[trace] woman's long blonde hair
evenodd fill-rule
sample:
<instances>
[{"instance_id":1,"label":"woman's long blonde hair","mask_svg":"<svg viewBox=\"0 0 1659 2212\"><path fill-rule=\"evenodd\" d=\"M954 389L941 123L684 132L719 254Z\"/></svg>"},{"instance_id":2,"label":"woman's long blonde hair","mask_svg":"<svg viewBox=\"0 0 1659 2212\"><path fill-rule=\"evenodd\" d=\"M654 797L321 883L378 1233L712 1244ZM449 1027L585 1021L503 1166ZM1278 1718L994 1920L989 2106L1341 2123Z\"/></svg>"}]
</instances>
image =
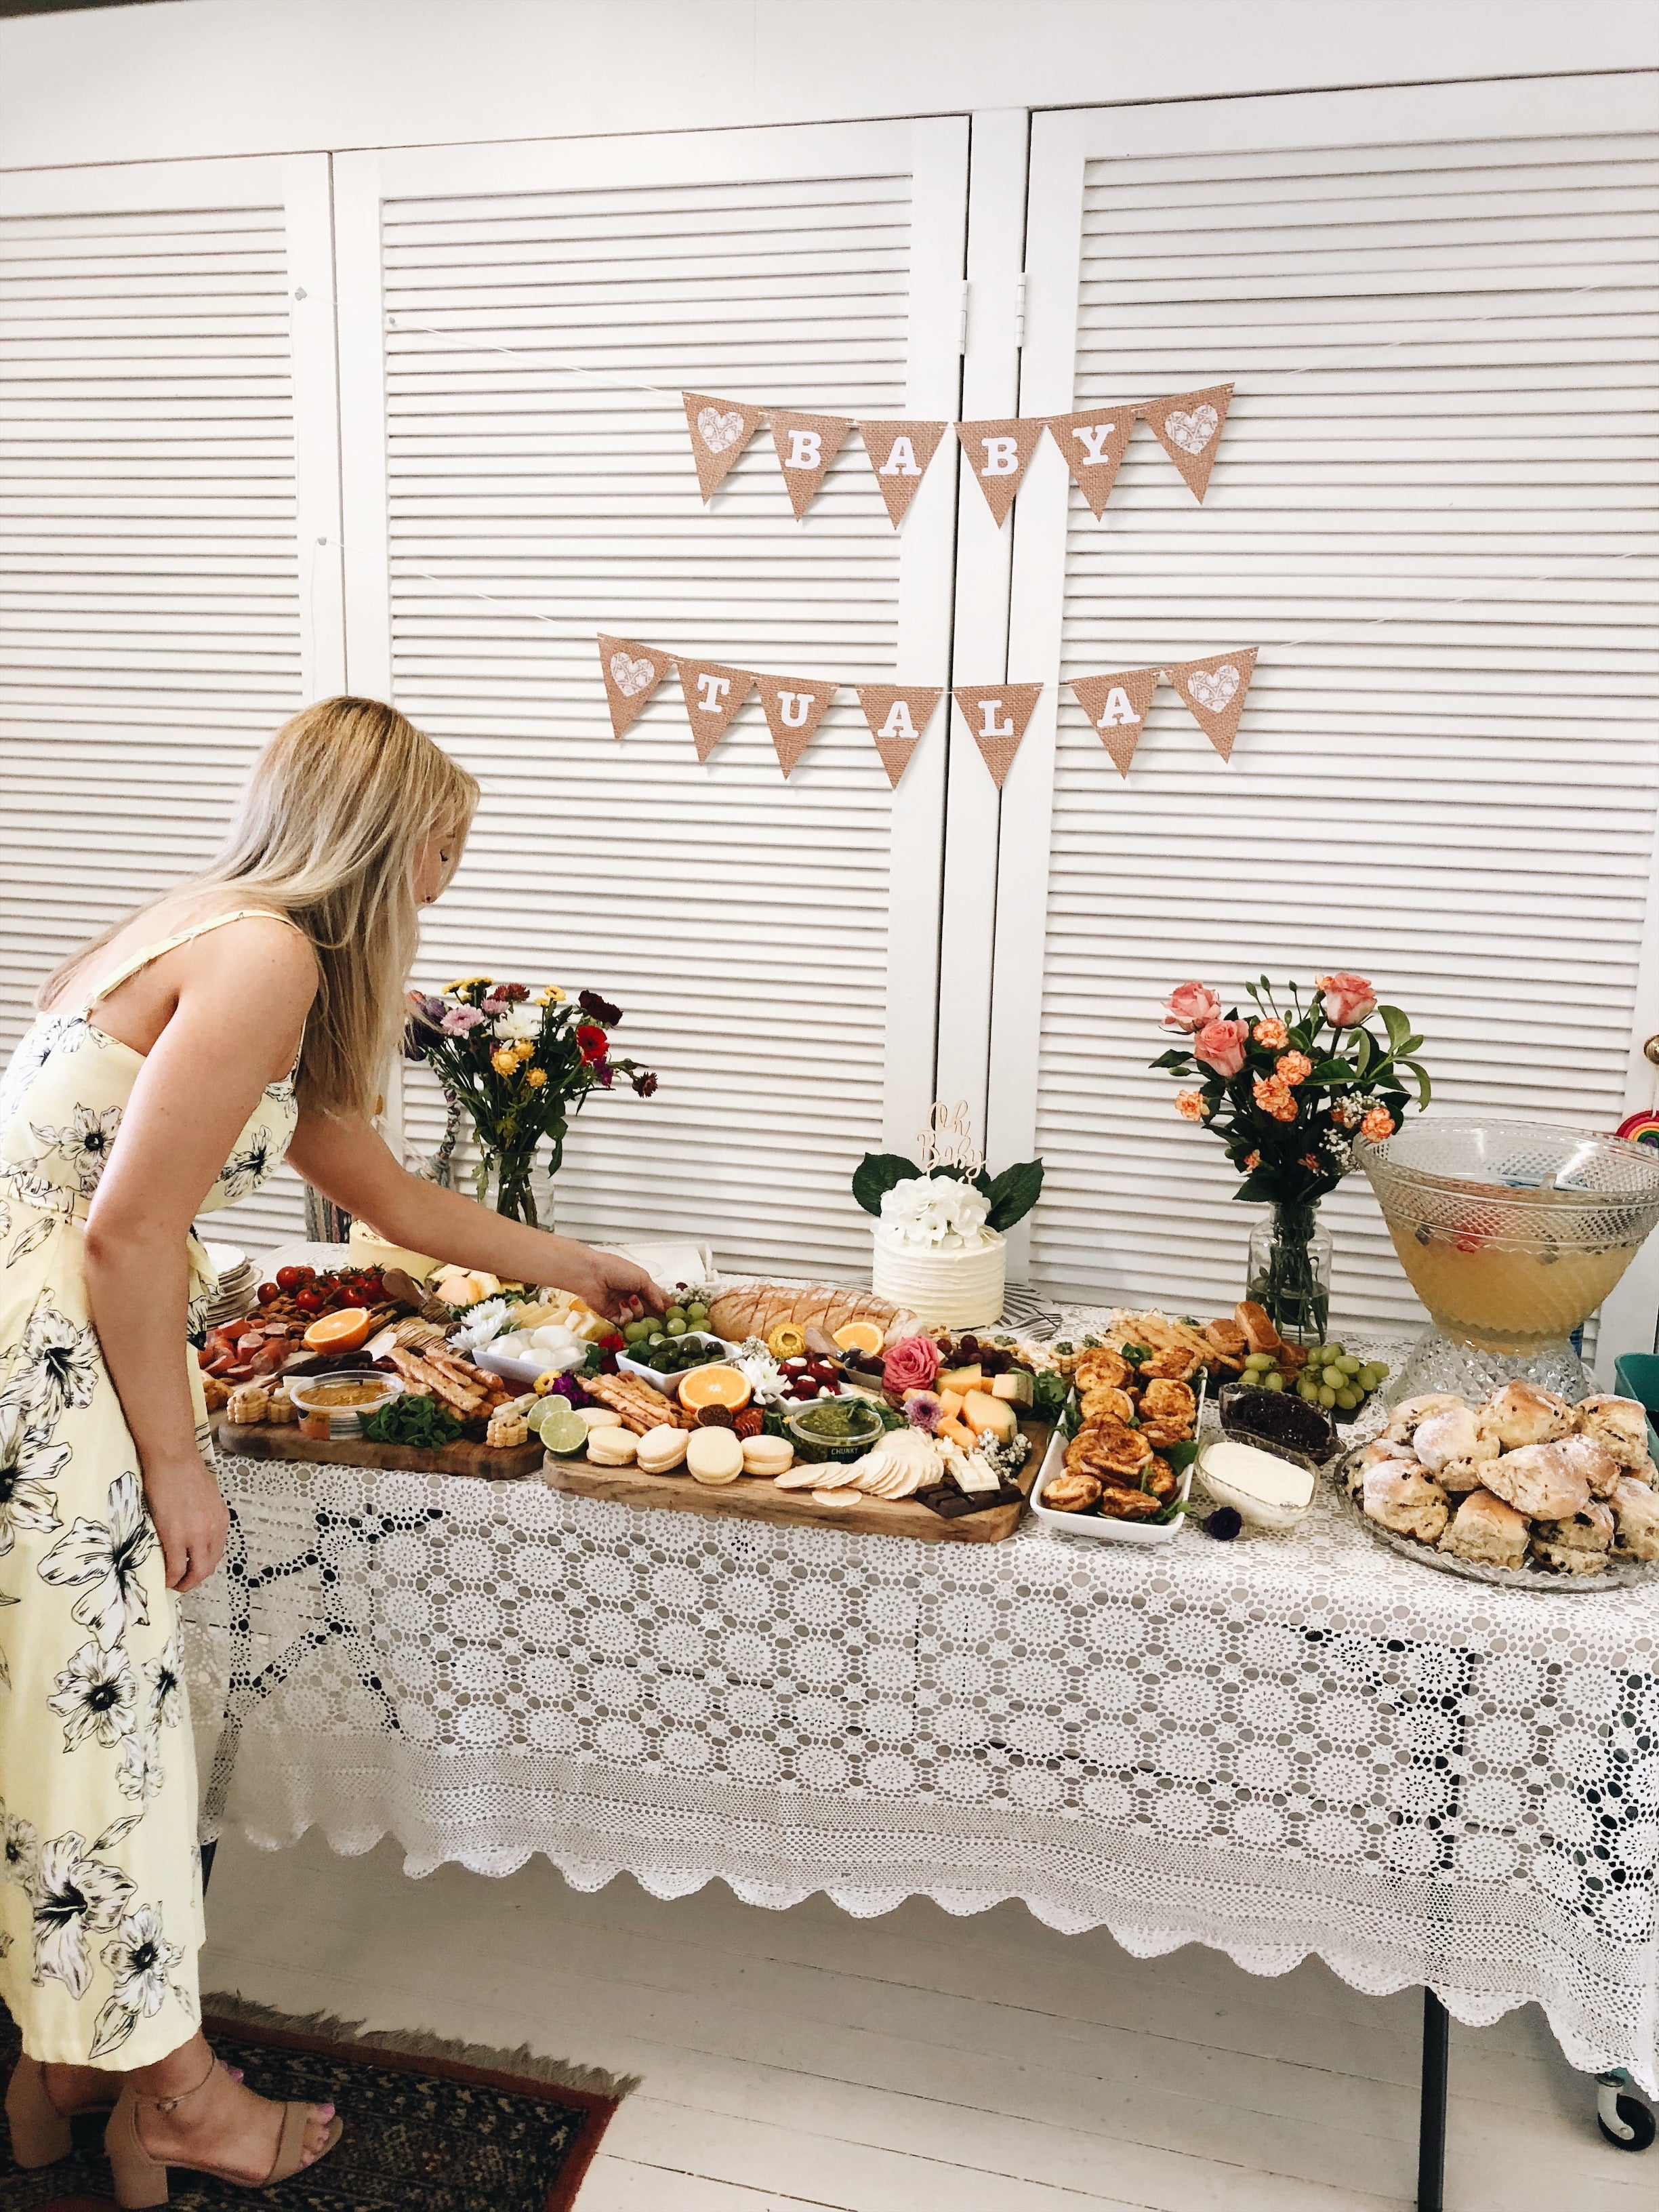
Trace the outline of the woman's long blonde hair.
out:
<instances>
[{"instance_id":1,"label":"woman's long blonde hair","mask_svg":"<svg viewBox=\"0 0 1659 2212\"><path fill-rule=\"evenodd\" d=\"M413 874L418 854L434 836L454 838L457 850L467 834L480 793L477 781L393 708L377 701L342 696L313 704L283 724L256 763L224 846L208 867L178 889L193 897L229 890L286 915L310 939L320 981L307 1020L299 1070L301 1103L331 1114L373 1113L385 1063L403 1036L408 977L418 947L418 912ZM130 915L74 955L46 983L40 1003L49 1006L70 975L135 919Z\"/></svg>"}]
</instances>

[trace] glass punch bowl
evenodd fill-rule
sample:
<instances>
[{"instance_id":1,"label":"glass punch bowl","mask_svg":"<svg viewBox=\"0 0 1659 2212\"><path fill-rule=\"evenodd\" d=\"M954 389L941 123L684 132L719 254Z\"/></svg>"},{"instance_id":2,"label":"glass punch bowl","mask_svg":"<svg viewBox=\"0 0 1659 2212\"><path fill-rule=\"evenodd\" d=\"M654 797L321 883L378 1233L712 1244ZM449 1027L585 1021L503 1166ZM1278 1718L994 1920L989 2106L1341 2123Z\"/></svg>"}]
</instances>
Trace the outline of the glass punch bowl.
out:
<instances>
[{"instance_id":1,"label":"glass punch bowl","mask_svg":"<svg viewBox=\"0 0 1659 2212\"><path fill-rule=\"evenodd\" d=\"M1432 1320L1386 1395L1390 1403L1427 1391L1449 1391L1474 1399L1508 1379L1522 1378L1577 1401L1597 1387L1569 1340L1607 1297L1659 1218L1659 1151L1548 1123L1432 1116L1409 1123L1389 1139L1357 1147L1405 1273Z\"/></svg>"}]
</instances>

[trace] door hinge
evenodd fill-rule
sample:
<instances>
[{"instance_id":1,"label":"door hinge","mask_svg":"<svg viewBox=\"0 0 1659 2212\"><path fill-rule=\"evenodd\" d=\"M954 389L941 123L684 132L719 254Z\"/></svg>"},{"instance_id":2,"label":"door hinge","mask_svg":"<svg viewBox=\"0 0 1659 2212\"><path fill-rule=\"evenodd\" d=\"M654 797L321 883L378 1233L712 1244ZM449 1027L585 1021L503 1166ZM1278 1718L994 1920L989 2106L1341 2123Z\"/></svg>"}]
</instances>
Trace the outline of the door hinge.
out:
<instances>
[{"instance_id":1,"label":"door hinge","mask_svg":"<svg viewBox=\"0 0 1659 2212\"><path fill-rule=\"evenodd\" d=\"M969 282L964 279L961 290L957 337L957 349L959 356L965 355L968 330L969 301L970 287Z\"/></svg>"},{"instance_id":2,"label":"door hinge","mask_svg":"<svg viewBox=\"0 0 1659 2212\"><path fill-rule=\"evenodd\" d=\"M1016 349L1022 349L1025 340L1027 276L1023 270L1017 280L1015 291L1014 342Z\"/></svg>"}]
</instances>

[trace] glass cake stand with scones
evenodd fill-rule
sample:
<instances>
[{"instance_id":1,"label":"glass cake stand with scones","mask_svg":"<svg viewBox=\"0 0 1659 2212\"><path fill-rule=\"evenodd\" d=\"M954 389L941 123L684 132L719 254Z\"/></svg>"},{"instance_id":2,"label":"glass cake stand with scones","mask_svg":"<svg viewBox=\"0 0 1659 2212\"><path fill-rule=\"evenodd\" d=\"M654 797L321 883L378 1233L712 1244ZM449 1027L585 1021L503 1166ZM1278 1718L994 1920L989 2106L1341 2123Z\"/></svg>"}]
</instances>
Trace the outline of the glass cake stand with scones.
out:
<instances>
[{"instance_id":1,"label":"glass cake stand with scones","mask_svg":"<svg viewBox=\"0 0 1659 2212\"><path fill-rule=\"evenodd\" d=\"M1659 1153L1646 1146L1547 1123L1432 1116L1411 1122L1388 1139L1356 1146L1403 1268L1432 1320L1385 1395L1390 1404L1427 1392L1451 1392L1474 1401L1508 1380L1522 1379L1576 1401L1597 1387L1569 1340L1612 1291L1659 1218Z\"/></svg>"}]
</instances>

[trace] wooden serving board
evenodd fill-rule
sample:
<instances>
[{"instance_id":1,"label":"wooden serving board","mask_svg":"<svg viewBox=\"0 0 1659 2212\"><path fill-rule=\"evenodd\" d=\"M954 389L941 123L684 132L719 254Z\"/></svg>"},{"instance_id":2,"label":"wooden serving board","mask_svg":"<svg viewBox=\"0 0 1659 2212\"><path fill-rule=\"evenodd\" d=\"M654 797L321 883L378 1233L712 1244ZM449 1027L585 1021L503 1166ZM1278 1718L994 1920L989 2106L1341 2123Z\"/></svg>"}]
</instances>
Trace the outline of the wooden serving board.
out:
<instances>
[{"instance_id":1,"label":"wooden serving board","mask_svg":"<svg viewBox=\"0 0 1659 2212\"><path fill-rule=\"evenodd\" d=\"M713 1517L736 1517L790 1525L805 1524L852 1532L946 1542L997 1543L1010 1538L1025 1511L1025 1504L1007 1504L948 1519L913 1500L889 1502L859 1496L854 1504L834 1508L818 1504L808 1491L780 1491L771 1478L742 1476L725 1486L705 1486L681 1471L662 1476L643 1473L635 1466L612 1468L548 1454L541 1478L552 1489L646 1509L687 1511ZM1048 1444L1049 1425L1024 1420L1020 1426L1031 1449L1017 1480L1028 1498Z\"/></svg>"},{"instance_id":2,"label":"wooden serving board","mask_svg":"<svg viewBox=\"0 0 1659 2212\"><path fill-rule=\"evenodd\" d=\"M337 1464L495 1480L522 1479L538 1471L543 1457L543 1446L533 1437L522 1445L502 1449L466 1441L432 1449L358 1438L323 1441L304 1437L294 1425L233 1425L216 1416L213 1430L218 1449L228 1455L257 1459Z\"/></svg>"}]
</instances>

